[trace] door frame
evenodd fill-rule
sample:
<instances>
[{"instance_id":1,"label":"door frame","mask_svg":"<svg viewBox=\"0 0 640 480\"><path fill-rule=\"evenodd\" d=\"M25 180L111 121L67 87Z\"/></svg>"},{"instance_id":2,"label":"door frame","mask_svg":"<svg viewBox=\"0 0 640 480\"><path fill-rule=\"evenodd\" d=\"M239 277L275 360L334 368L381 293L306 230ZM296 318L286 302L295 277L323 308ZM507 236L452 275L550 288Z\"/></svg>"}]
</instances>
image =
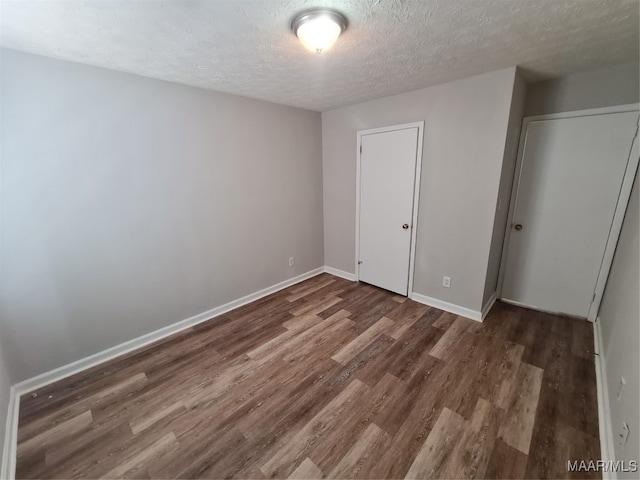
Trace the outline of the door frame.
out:
<instances>
[{"instance_id":1,"label":"door frame","mask_svg":"<svg viewBox=\"0 0 640 480\"><path fill-rule=\"evenodd\" d=\"M617 113L636 112L640 113L640 103L623 105L524 117L521 130L506 227L504 237L498 281L498 298L502 299L506 262L513 221L521 176L527 130L530 123L540 121ZM591 322L595 322L604 292L631 192L636 172L638 168L639 158L631 156L634 146L638 144L640 121L637 122L635 135L632 142L622 183L615 210L594 292L594 297L589 309L587 319ZM507 303L516 303L511 300Z\"/></svg>"},{"instance_id":2,"label":"door frame","mask_svg":"<svg viewBox=\"0 0 640 480\"><path fill-rule=\"evenodd\" d=\"M414 174L414 192L411 231L409 264L407 297L411 298L413 287L415 260L416 239L417 229L420 185L423 150L424 121L415 122L357 131L356 156L356 205L355 260L355 280L359 282L359 252L360 230L360 193L361 171L361 148L362 137L368 135L412 128L418 128L418 133L416 151L416 164Z\"/></svg>"}]
</instances>

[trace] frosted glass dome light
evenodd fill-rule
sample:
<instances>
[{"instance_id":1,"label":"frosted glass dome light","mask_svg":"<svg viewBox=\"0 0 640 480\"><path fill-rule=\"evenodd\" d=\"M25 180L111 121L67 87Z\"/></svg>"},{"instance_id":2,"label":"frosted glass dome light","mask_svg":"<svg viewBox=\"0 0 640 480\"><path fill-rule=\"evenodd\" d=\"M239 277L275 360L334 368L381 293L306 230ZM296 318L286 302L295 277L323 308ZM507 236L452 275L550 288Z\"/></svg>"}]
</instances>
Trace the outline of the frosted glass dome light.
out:
<instances>
[{"instance_id":1,"label":"frosted glass dome light","mask_svg":"<svg viewBox=\"0 0 640 480\"><path fill-rule=\"evenodd\" d=\"M291 28L305 47L310 50L319 54L330 48L336 41L339 36L347 27L347 22L345 17L337 12L329 10L313 10L301 13L294 18L291 24Z\"/></svg>"}]
</instances>

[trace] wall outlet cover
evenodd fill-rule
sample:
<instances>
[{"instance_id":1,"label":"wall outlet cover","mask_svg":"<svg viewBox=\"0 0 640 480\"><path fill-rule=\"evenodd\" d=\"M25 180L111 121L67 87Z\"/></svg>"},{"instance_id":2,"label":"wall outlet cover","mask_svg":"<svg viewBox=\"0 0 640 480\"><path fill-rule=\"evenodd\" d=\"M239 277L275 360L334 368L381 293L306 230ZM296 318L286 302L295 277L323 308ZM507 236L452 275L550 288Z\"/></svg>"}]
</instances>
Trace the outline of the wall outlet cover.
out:
<instances>
[{"instance_id":1,"label":"wall outlet cover","mask_svg":"<svg viewBox=\"0 0 640 480\"><path fill-rule=\"evenodd\" d=\"M620 431L618 435L618 444L622 446L623 445L625 445L628 439L629 433L629 426L626 422L622 422L622 425Z\"/></svg>"}]
</instances>

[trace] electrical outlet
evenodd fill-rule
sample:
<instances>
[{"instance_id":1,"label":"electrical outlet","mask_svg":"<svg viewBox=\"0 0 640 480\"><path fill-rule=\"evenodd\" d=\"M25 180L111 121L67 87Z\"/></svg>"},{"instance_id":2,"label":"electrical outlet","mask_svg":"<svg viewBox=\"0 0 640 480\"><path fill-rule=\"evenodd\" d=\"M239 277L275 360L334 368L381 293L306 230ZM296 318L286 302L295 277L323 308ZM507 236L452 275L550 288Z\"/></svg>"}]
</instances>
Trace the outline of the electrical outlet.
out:
<instances>
[{"instance_id":1,"label":"electrical outlet","mask_svg":"<svg viewBox=\"0 0 640 480\"><path fill-rule=\"evenodd\" d=\"M289 257L289 262L288 260L289 267L295 266L294 265L294 257Z\"/></svg>"},{"instance_id":2,"label":"electrical outlet","mask_svg":"<svg viewBox=\"0 0 640 480\"><path fill-rule=\"evenodd\" d=\"M450 288L451 278L446 276L443 277L443 281L442 283L443 287Z\"/></svg>"},{"instance_id":3,"label":"electrical outlet","mask_svg":"<svg viewBox=\"0 0 640 480\"><path fill-rule=\"evenodd\" d=\"M624 377L621 377L619 383L617 391L617 400L620 401L622 397L625 385L626 385L626 381Z\"/></svg>"},{"instance_id":4,"label":"electrical outlet","mask_svg":"<svg viewBox=\"0 0 640 480\"><path fill-rule=\"evenodd\" d=\"M618 444L622 446L623 445L625 445L628 439L629 433L629 426L626 422L622 422L622 426L618 434Z\"/></svg>"}]
</instances>

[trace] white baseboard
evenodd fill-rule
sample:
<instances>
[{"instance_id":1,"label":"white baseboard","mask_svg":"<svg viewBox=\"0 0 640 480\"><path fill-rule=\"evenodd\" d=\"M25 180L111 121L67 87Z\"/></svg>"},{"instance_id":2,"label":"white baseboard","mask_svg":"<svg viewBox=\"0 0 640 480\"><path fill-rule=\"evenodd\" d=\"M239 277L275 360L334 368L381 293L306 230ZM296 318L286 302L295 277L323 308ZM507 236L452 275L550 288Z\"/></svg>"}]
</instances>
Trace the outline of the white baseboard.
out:
<instances>
[{"instance_id":1,"label":"white baseboard","mask_svg":"<svg viewBox=\"0 0 640 480\"><path fill-rule=\"evenodd\" d=\"M487 302L482 309L481 314L481 319L484 320L497 300L497 292L493 292L493 293Z\"/></svg>"},{"instance_id":2,"label":"white baseboard","mask_svg":"<svg viewBox=\"0 0 640 480\"><path fill-rule=\"evenodd\" d=\"M11 388L9 408L5 436L5 441L0 472L0 478L12 479L15 475L19 405L21 395L85 370L162 339L193 326L288 287L324 272L352 281L356 280L355 275L332 267L325 266L310 271L236 300L115 346L66 365L18 383ZM475 320L481 321L496 300L494 293L482 312L472 310L419 294L414 293L410 296L415 301Z\"/></svg>"},{"instance_id":3,"label":"white baseboard","mask_svg":"<svg viewBox=\"0 0 640 480\"><path fill-rule=\"evenodd\" d=\"M413 292L410 297L412 300L461 316L477 321L482 322L483 316L482 312L473 310L430 297Z\"/></svg>"},{"instance_id":4,"label":"white baseboard","mask_svg":"<svg viewBox=\"0 0 640 480\"><path fill-rule=\"evenodd\" d=\"M16 461L17 453L17 442L19 403L19 398L13 385L10 390L10 395L5 430L4 443L0 468L0 479L11 479L15 478Z\"/></svg>"},{"instance_id":5,"label":"white baseboard","mask_svg":"<svg viewBox=\"0 0 640 480\"><path fill-rule=\"evenodd\" d=\"M11 387L11 391L0 474L1 479L14 479L15 475L19 405L21 395L85 370L132 351L145 346L244 305L303 281L324 272L326 267L320 267L315 269L207 311L149 333L63 366L18 383Z\"/></svg>"},{"instance_id":6,"label":"white baseboard","mask_svg":"<svg viewBox=\"0 0 640 480\"><path fill-rule=\"evenodd\" d=\"M595 364L597 388L598 417L601 452L601 459L606 462L615 460L614 441L611 423L611 417L605 358L602 340L601 323L599 316L594 323L594 332ZM612 479L617 479L616 472L603 470L602 472L603 480Z\"/></svg>"},{"instance_id":7,"label":"white baseboard","mask_svg":"<svg viewBox=\"0 0 640 480\"><path fill-rule=\"evenodd\" d=\"M463 316L470 319L482 322L489 312L497 300L497 292L493 293L483 308L481 312L476 311L420 294L414 292L408 297L413 300L452 313ZM343 278L352 281L356 281L356 275L329 266L325 266L324 271L329 274Z\"/></svg>"},{"instance_id":8,"label":"white baseboard","mask_svg":"<svg viewBox=\"0 0 640 480\"><path fill-rule=\"evenodd\" d=\"M18 396L62 379L152 343L167 337L185 329L211 319L229 311L259 299L324 272L324 268L320 267L313 270L271 286L228 303L159 329L92 355L21 382L15 385Z\"/></svg>"},{"instance_id":9,"label":"white baseboard","mask_svg":"<svg viewBox=\"0 0 640 480\"><path fill-rule=\"evenodd\" d=\"M326 266L324 268L324 272L328 273L335 276L351 281L356 281L356 277L355 274L354 274L337 269L332 267Z\"/></svg>"},{"instance_id":10,"label":"white baseboard","mask_svg":"<svg viewBox=\"0 0 640 480\"><path fill-rule=\"evenodd\" d=\"M489 312L497 300L497 292L493 293L483 308L481 312L476 311L420 294L414 292L408 297L413 300L452 313L463 316L470 319L482 322ZM325 266L324 271L329 274L343 278L352 281L356 281L356 275L329 266Z\"/></svg>"}]
</instances>

